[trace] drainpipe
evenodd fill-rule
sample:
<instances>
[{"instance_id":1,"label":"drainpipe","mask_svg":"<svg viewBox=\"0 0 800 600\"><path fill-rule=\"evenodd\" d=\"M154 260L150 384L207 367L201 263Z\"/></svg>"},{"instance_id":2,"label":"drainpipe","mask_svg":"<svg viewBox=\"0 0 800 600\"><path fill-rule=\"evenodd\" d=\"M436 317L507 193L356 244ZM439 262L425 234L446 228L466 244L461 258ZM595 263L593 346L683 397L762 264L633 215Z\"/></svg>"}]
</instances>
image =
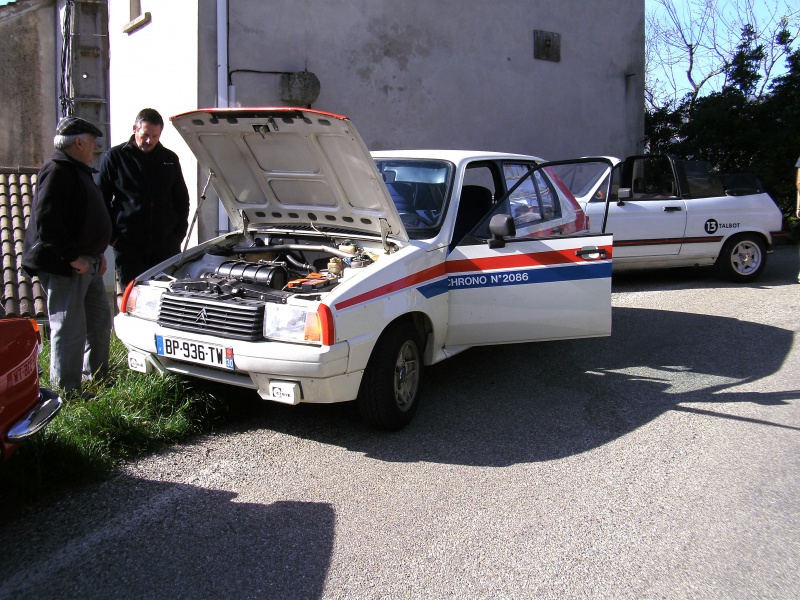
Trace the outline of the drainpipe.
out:
<instances>
[{"instance_id":1,"label":"drainpipe","mask_svg":"<svg viewBox=\"0 0 800 600\"><path fill-rule=\"evenodd\" d=\"M228 21L228 0L217 0L216 4L217 12L217 108L227 108L230 102L229 91L229 63L228 48L229 44L228 37L229 32ZM218 201L218 224L217 233L220 234L231 230L227 213L222 203Z\"/></svg>"},{"instance_id":2,"label":"drainpipe","mask_svg":"<svg viewBox=\"0 0 800 600\"><path fill-rule=\"evenodd\" d=\"M228 0L217 0L216 4L217 12L217 107L224 108L229 106L228 89Z\"/></svg>"}]
</instances>

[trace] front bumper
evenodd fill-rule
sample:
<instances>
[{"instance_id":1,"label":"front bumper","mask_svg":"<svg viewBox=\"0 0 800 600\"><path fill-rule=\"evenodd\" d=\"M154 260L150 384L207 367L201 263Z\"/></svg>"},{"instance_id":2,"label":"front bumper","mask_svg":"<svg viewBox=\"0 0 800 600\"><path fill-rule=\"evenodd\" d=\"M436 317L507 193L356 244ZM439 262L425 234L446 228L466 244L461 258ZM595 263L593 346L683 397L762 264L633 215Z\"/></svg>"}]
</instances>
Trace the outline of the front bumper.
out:
<instances>
[{"instance_id":1,"label":"front bumper","mask_svg":"<svg viewBox=\"0 0 800 600\"><path fill-rule=\"evenodd\" d=\"M263 399L292 404L304 403L333 403L356 399L363 371L348 372L350 357L350 346L346 341L329 346L315 346L266 341L254 342L220 338L163 328L152 322L119 314L115 319L116 334L129 349L129 365L139 371L156 370L163 373L170 372L255 389ZM170 359L157 353L155 335L169 336L196 342L232 348L235 368L230 370Z\"/></svg>"}]
</instances>

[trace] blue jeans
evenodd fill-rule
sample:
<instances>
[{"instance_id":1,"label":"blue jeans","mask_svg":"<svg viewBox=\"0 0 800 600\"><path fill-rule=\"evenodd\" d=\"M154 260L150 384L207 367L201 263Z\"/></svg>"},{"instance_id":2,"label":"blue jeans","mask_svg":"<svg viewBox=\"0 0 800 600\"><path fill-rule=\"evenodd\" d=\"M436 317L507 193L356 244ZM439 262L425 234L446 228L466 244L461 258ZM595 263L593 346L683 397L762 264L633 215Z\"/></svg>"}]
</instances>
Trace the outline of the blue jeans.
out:
<instances>
[{"instance_id":1,"label":"blue jeans","mask_svg":"<svg viewBox=\"0 0 800 600\"><path fill-rule=\"evenodd\" d=\"M45 272L37 273L47 296L47 305L50 327L50 382L52 387L59 387L66 391L81 391L82 380L105 377L108 367L112 314L102 277L97 272L100 263L92 263L88 273L84 275L74 274L68 277Z\"/></svg>"}]
</instances>

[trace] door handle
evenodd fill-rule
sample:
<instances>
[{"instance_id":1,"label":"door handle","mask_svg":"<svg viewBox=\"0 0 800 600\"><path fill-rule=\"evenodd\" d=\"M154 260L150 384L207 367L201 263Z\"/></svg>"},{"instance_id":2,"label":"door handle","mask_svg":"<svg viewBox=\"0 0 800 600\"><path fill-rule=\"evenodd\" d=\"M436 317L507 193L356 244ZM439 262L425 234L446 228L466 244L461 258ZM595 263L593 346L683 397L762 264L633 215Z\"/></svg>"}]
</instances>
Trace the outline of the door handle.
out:
<instances>
[{"instance_id":1,"label":"door handle","mask_svg":"<svg viewBox=\"0 0 800 600\"><path fill-rule=\"evenodd\" d=\"M576 251L576 256L586 258L605 259L607 255L607 250L594 247L585 247Z\"/></svg>"},{"instance_id":2,"label":"door handle","mask_svg":"<svg viewBox=\"0 0 800 600\"><path fill-rule=\"evenodd\" d=\"M664 212L679 212L683 209L679 206L667 206L663 208Z\"/></svg>"}]
</instances>

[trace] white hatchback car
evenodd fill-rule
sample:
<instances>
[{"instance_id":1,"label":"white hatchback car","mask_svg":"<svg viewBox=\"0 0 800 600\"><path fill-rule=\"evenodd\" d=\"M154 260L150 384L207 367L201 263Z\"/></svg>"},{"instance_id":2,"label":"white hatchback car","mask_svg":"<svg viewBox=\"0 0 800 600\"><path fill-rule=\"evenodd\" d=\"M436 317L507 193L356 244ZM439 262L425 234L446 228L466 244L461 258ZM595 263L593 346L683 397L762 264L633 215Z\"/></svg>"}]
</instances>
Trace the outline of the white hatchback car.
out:
<instances>
[{"instance_id":1,"label":"white hatchback car","mask_svg":"<svg viewBox=\"0 0 800 600\"><path fill-rule=\"evenodd\" d=\"M593 231L606 231L614 235L614 270L709 265L716 265L724 277L734 282L750 282L763 272L776 235L782 228L782 212L752 175L714 175L707 163L680 160L664 155L630 156L623 161L611 158L615 166L611 169L607 161L589 161L554 167L559 175L573 193L589 217ZM605 201L610 178L610 203Z\"/></svg>"},{"instance_id":2,"label":"white hatchback car","mask_svg":"<svg viewBox=\"0 0 800 600\"><path fill-rule=\"evenodd\" d=\"M419 404L423 368L473 346L610 335L611 325L611 235L591 234L583 211L550 166L536 157L488 152L436 151L369 153L347 117L305 109L267 108L263 109L207 109L179 115L171 119L206 171L237 230L196 246L140 275L125 291L114 329L129 350L129 366L137 371L168 371L256 389L262 398L288 404L357 401L362 417L375 428L396 429L408 424Z\"/></svg>"}]
</instances>

